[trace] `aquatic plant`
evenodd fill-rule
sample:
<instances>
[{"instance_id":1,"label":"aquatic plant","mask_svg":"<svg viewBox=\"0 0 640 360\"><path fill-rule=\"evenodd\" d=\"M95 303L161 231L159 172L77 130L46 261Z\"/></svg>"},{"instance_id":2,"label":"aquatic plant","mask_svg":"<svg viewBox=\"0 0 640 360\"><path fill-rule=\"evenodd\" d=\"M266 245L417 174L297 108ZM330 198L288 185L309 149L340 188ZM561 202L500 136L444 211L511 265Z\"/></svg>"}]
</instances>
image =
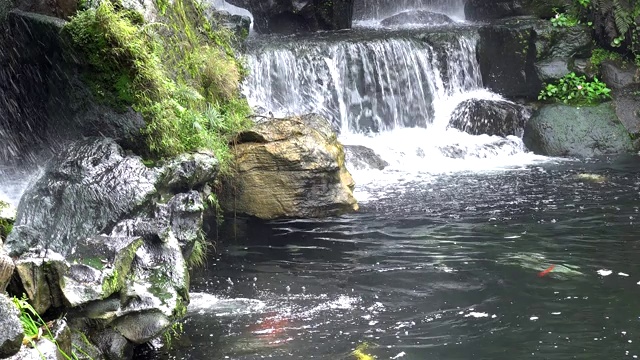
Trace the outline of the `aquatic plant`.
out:
<instances>
[{"instance_id":1,"label":"aquatic plant","mask_svg":"<svg viewBox=\"0 0 640 360\"><path fill-rule=\"evenodd\" d=\"M251 125L248 119L250 108L239 92L239 83L246 72L239 59L235 57L231 45L232 33L211 23L205 18L203 10L195 0L179 0L169 3L159 3L162 16L160 23L146 23L139 13L125 9L118 1L105 0L95 9L88 9L80 12L64 27L71 37L74 49L86 57L89 67L86 78L99 98L117 107L130 106L144 117L147 126L141 131L145 142L134 150L149 158L160 158L203 148L212 150L220 160L222 170L226 172L229 156L227 144L233 134Z\"/></svg>"}]
</instances>

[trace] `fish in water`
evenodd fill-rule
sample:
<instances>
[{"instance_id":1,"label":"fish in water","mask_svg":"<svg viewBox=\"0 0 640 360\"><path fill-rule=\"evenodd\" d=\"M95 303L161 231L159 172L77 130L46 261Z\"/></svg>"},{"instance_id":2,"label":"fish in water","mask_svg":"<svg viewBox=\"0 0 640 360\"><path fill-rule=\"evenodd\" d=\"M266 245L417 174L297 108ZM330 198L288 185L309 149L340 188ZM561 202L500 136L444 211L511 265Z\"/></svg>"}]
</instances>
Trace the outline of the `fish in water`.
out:
<instances>
[{"instance_id":1,"label":"fish in water","mask_svg":"<svg viewBox=\"0 0 640 360\"><path fill-rule=\"evenodd\" d=\"M543 277L552 271L555 267L555 265L551 265L551 266L544 270L538 273L538 277Z\"/></svg>"}]
</instances>

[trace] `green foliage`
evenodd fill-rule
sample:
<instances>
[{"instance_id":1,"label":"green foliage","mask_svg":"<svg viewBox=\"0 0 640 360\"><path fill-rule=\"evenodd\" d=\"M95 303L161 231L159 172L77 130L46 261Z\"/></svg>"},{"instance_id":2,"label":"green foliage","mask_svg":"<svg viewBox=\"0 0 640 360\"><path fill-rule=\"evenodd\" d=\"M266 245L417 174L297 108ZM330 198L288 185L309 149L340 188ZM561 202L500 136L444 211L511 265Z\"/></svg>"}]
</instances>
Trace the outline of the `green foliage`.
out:
<instances>
[{"instance_id":1,"label":"green foliage","mask_svg":"<svg viewBox=\"0 0 640 360\"><path fill-rule=\"evenodd\" d=\"M565 13L560 13L556 12L556 15L550 20L553 26L558 27L572 27L577 25L581 22L574 15Z\"/></svg>"},{"instance_id":2,"label":"green foliage","mask_svg":"<svg viewBox=\"0 0 640 360\"><path fill-rule=\"evenodd\" d=\"M214 30L214 26L208 22L196 0L156 1L163 18L162 23L146 24L138 14L115 5L109 0L105 0L97 8L79 12L65 27L71 36L74 46L85 54L90 66L90 79L97 95L110 103L122 106L130 106L143 115L147 125L142 132L146 144L139 150L144 155L154 158L166 157L203 148L212 150L221 162L223 171L227 170L229 140L237 132L250 126L249 118L250 108L239 92L239 85L245 72L244 68L231 49L231 33L225 29Z\"/></svg>"},{"instance_id":3,"label":"green foliage","mask_svg":"<svg viewBox=\"0 0 640 360\"><path fill-rule=\"evenodd\" d=\"M206 240L204 234L200 234L200 236L196 240L193 246L192 252L187 260L188 265L192 268L199 268L203 267L206 261L207 255L209 251L210 242Z\"/></svg>"},{"instance_id":4,"label":"green foliage","mask_svg":"<svg viewBox=\"0 0 640 360\"><path fill-rule=\"evenodd\" d=\"M13 226L13 221L6 219L0 218L0 241L4 241L12 230Z\"/></svg>"},{"instance_id":5,"label":"green foliage","mask_svg":"<svg viewBox=\"0 0 640 360\"><path fill-rule=\"evenodd\" d=\"M36 341L43 337L54 343L58 347L58 351L65 360L76 360L78 358L73 354L70 356L63 351L58 345L48 325L31 305L28 300L25 294L21 298L13 297L12 300L13 303L19 311L19 318L25 333L23 343L27 343L36 348L35 341Z\"/></svg>"},{"instance_id":6,"label":"green foliage","mask_svg":"<svg viewBox=\"0 0 640 360\"><path fill-rule=\"evenodd\" d=\"M577 1L581 6L587 8L590 4L591 6L591 0L577 0Z\"/></svg>"},{"instance_id":7,"label":"green foliage","mask_svg":"<svg viewBox=\"0 0 640 360\"><path fill-rule=\"evenodd\" d=\"M603 61L607 60L611 60L615 61L618 60L622 60L622 56L618 53L612 52L601 48L593 49L590 61L591 65L598 67Z\"/></svg>"},{"instance_id":8,"label":"green foliage","mask_svg":"<svg viewBox=\"0 0 640 360\"><path fill-rule=\"evenodd\" d=\"M570 73L562 78L555 84L547 84L538 97L539 100L553 100L560 101L566 104L579 105L589 105L596 104L609 99L611 90L602 82L595 78L591 81L587 80L585 76L579 76L574 73Z\"/></svg>"},{"instance_id":9,"label":"green foliage","mask_svg":"<svg viewBox=\"0 0 640 360\"><path fill-rule=\"evenodd\" d=\"M640 1L636 0L591 0L589 5L590 11L590 16L595 19L597 34L603 40L609 41L607 45L617 48L621 48L623 53L627 53L632 60L640 53L640 20Z\"/></svg>"}]
</instances>

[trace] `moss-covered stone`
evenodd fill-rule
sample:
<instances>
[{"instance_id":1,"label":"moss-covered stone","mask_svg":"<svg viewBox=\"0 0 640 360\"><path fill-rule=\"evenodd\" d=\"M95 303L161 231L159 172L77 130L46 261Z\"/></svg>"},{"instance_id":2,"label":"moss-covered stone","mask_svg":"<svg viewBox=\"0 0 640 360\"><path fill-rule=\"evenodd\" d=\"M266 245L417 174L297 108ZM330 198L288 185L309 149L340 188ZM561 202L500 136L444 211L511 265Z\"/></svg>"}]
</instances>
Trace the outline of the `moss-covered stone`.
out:
<instances>
[{"instance_id":1,"label":"moss-covered stone","mask_svg":"<svg viewBox=\"0 0 640 360\"><path fill-rule=\"evenodd\" d=\"M598 155L616 154L633 151L633 145L629 134L618 119L611 103L604 103L597 106L578 107L558 104L544 106L532 116L526 126L523 139L527 147L537 153L552 156L567 156L590 157Z\"/></svg>"}]
</instances>

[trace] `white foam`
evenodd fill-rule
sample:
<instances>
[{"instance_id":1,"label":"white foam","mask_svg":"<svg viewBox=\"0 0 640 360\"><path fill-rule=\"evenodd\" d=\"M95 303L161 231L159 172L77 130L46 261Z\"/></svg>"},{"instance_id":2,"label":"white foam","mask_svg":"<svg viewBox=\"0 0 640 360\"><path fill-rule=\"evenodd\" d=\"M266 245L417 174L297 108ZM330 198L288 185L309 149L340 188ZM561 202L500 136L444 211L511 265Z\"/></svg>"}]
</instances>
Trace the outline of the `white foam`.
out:
<instances>
[{"instance_id":1,"label":"white foam","mask_svg":"<svg viewBox=\"0 0 640 360\"><path fill-rule=\"evenodd\" d=\"M611 275L613 272L613 271L606 269L599 269L601 270L597 270L597 272L599 275L604 277L607 276Z\"/></svg>"}]
</instances>

